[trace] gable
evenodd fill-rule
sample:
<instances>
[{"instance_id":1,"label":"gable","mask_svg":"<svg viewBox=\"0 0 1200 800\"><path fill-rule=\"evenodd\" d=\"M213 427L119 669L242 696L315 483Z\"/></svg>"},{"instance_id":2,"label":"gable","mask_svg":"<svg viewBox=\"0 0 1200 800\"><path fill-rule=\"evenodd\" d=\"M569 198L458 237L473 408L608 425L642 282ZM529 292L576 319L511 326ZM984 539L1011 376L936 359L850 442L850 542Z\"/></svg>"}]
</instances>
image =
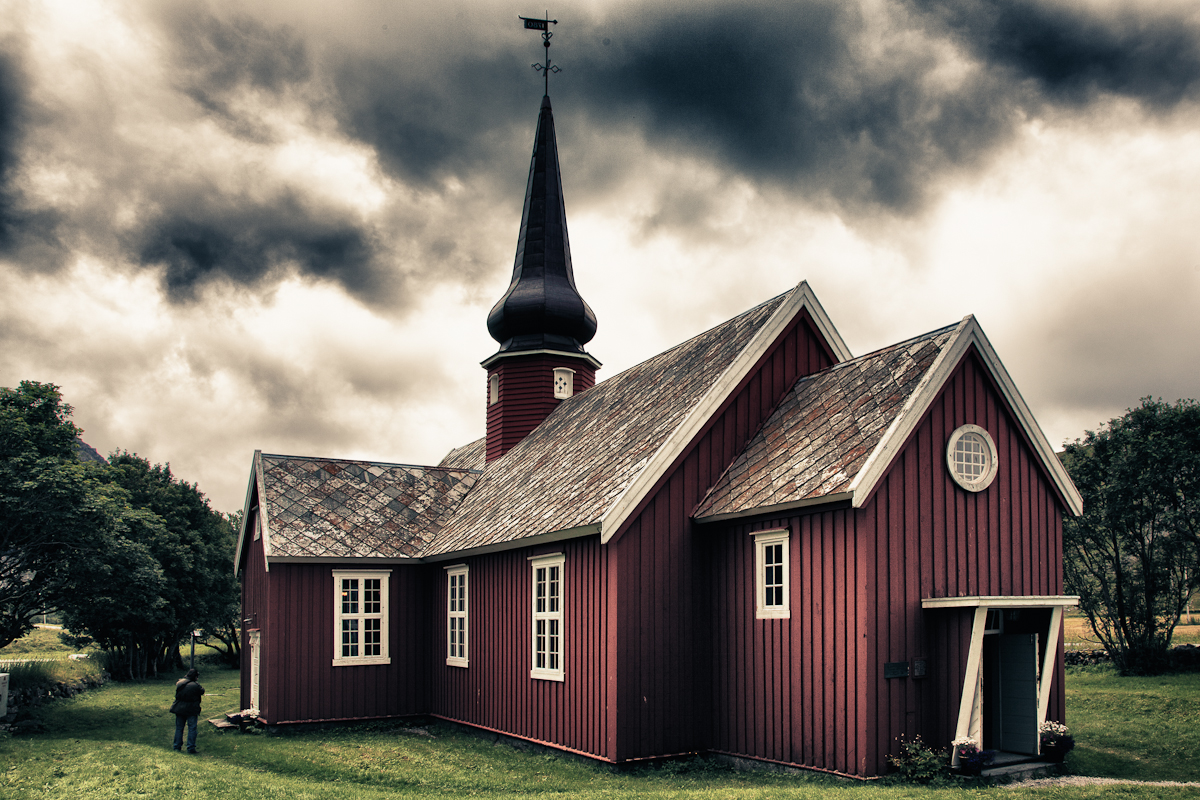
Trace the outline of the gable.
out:
<instances>
[{"instance_id":1,"label":"gable","mask_svg":"<svg viewBox=\"0 0 1200 800\"><path fill-rule=\"evenodd\" d=\"M1036 458L1066 507L1079 514L1081 498L973 316L955 326L938 330L801 379L694 512L698 521L709 522L827 502L848 501L856 508L864 504L951 375L968 353L975 353L1007 405Z\"/></svg>"},{"instance_id":2,"label":"gable","mask_svg":"<svg viewBox=\"0 0 1200 800\"><path fill-rule=\"evenodd\" d=\"M956 329L954 335L893 421L883 439L859 472L850 488L854 495L855 508L863 505L926 412L939 395L948 380L969 352L974 352L1017 424L1017 428L1028 443L1040 468L1044 471L1067 510L1076 516L1082 512L1082 498L982 329L973 316L966 316Z\"/></svg>"}]
</instances>

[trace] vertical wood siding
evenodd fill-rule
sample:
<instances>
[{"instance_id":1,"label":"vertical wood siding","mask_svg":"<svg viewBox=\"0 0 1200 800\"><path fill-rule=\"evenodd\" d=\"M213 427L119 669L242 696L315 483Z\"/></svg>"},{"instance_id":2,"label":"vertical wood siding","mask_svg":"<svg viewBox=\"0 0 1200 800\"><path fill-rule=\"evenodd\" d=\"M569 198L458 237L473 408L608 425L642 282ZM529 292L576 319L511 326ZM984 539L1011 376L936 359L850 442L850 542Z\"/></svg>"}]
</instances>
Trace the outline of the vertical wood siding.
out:
<instances>
[{"instance_id":1,"label":"vertical wood siding","mask_svg":"<svg viewBox=\"0 0 1200 800\"><path fill-rule=\"evenodd\" d=\"M260 667L264 717L272 724L321 720L362 719L426 713L430 710L427 689L429 683L427 651L414 643L428 642L432 606L427 566L389 564L389 648L391 664L332 667L334 644L334 587L332 570L346 568L322 564L271 564L268 624L263 629L263 659Z\"/></svg>"},{"instance_id":2,"label":"vertical wood siding","mask_svg":"<svg viewBox=\"0 0 1200 800\"><path fill-rule=\"evenodd\" d=\"M499 375L499 401L491 405L489 395L485 395L487 418L486 460L490 461L503 455L537 427L562 401L553 396L553 369L563 367L575 370L573 392L579 394L595 385L595 369L585 361L564 356L539 354L522 357L505 358L492 365L488 372L488 383L494 373Z\"/></svg>"},{"instance_id":3,"label":"vertical wood siding","mask_svg":"<svg viewBox=\"0 0 1200 800\"><path fill-rule=\"evenodd\" d=\"M526 548L464 559L469 568L468 597L469 667L446 666L447 638L447 587L444 569L438 569L433 633L427 653L431 658L433 712L442 717L568 748L609 759L607 719L608 689L606 670L608 655L607 548L601 547L598 535L532 548ZM531 679L531 609L532 573L528 556L564 552L564 654L565 681Z\"/></svg>"},{"instance_id":4,"label":"vertical wood siding","mask_svg":"<svg viewBox=\"0 0 1200 800\"><path fill-rule=\"evenodd\" d=\"M706 609L717 600L699 567L701 553L690 516L700 499L733 460L799 377L821 370L835 361L805 311L790 325L684 453L613 542L618 573L616 680L618 685L616 761L708 749L712 674L706 656L712 646ZM740 645L751 658L756 650L747 640Z\"/></svg>"},{"instance_id":5,"label":"vertical wood siding","mask_svg":"<svg viewBox=\"0 0 1200 800\"><path fill-rule=\"evenodd\" d=\"M919 735L938 747L953 739L970 636L971 610L923 611L921 598L938 596L1062 594L1060 501L982 365L972 353L960 364L866 505L727 525L700 534L707 547L706 593L717 600L711 603L713 714L712 749L859 775L884 773L886 755L897 751L897 737ZM755 620L753 531L787 526L790 537L791 619ZM989 430L999 450L999 475L988 490L975 494L959 489L945 469L945 447L951 431L969 422ZM884 679L884 663L928 658L928 677ZM1055 671L1050 714L1061 719L1063 701L1061 654Z\"/></svg>"},{"instance_id":6,"label":"vertical wood siding","mask_svg":"<svg viewBox=\"0 0 1200 800\"><path fill-rule=\"evenodd\" d=\"M270 636L268 625L270 617L269 608L269 593L270 573L266 573L262 540L254 538L253 532L258 524L257 511L252 511L246 534L249 541L243 545L245 549L242 562L241 583L242 610L241 637L242 652L246 654L249 644L249 628L259 628L261 637L260 647L265 648ZM250 658L243 657L240 666L240 709L250 708ZM270 711L266 697L260 697L260 710L266 715Z\"/></svg>"}]
</instances>

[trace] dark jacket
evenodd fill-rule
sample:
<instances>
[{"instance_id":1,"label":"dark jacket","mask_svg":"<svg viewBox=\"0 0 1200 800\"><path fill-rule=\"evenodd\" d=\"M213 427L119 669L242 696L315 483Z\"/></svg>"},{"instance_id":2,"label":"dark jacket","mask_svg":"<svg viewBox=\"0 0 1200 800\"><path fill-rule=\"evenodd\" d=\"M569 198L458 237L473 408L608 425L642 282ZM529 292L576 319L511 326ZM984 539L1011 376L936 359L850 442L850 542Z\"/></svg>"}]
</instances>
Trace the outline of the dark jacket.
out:
<instances>
[{"instance_id":1,"label":"dark jacket","mask_svg":"<svg viewBox=\"0 0 1200 800\"><path fill-rule=\"evenodd\" d=\"M201 698L205 692L204 688L197 682L185 678L178 681L176 685L174 712L177 716L198 716L201 712Z\"/></svg>"}]
</instances>

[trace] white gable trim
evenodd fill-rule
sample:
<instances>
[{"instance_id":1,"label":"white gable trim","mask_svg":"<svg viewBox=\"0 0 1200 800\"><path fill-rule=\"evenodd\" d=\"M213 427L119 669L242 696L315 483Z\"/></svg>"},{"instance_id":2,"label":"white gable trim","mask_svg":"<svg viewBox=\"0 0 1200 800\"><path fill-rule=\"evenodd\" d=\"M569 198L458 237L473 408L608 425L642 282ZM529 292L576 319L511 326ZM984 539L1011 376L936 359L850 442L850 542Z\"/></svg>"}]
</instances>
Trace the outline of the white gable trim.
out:
<instances>
[{"instance_id":1,"label":"white gable trim","mask_svg":"<svg viewBox=\"0 0 1200 800\"><path fill-rule=\"evenodd\" d=\"M265 571L269 572L271 551L271 546L269 516L266 512L265 481L263 462L261 451L256 451L254 465L254 477L257 482L258 490L258 500L259 510L257 515L257 521L261 528L261 538L263 549Z\"/></svg>"},{"instance_id":2,"label":"white gable trim","mask_svg":"<svg viewBox=\"0 0 1200 800\"><path fill-rule=\"evenodd\" d=\"M860 470L849 488L856 508L864 505L875 487L969 349L973 345L1031 444L1035 452L1073 514L1082 514L1082 498L1042 431L1005 368L973 315L969 315L962 320L948 344L935 360Z\"/></svg>"},{"instance_id":3,"label":"white gable trim","mask_svg":"<svg viewBox=\"0 0 1200 800\"><path fill-rule=\"evenodd\" d=\"M779 307L690 412L668 437L601 518L601 543L608 543L717 411L731 395L786 328L803 309L807 309L819 332L826 339L840 363L853 357L805 280L792 290Z\"/></svg>"},{"instance_id":4,"label":"white gable trim","mask_svg":"<svg viewBox=\"0 0 1200 800\"><path fill-rule=\"evenodd\" d=\"M261 512L261 491L255 491L261 487L260 477L261 473L261 451L255 449L252 461L252 468L250 478L248 483L237 541L237 548L235 552L234 575L237 575L241 566L241 557L253 505L256 497L259 501L259 507Z\"/></svg>"}]
</instances>

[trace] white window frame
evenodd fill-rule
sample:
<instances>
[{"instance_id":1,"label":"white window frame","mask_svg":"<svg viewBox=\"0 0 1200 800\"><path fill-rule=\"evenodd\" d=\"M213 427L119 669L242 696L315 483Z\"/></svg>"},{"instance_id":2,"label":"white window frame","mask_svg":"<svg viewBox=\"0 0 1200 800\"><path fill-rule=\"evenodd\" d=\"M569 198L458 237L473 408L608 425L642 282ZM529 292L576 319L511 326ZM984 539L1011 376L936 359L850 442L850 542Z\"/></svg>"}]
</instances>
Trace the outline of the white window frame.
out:
<instances>
[{"instance_id":1,"label":"white window frame","mask_svg":"<svg viewBox=\"0 0 1200 800\"><path fill-rule=\"evenodd\" d=\"M988 488L994 480L998 472L998 455L994 440L985 428L972 424L966 424L954 430L949 438L946 451L947 467L952 478L960 487L972 492L980 492ZM973 480L959 474L955 467L956 449L960 439L969 434L976 434L984 441L985 456L988 460L985 471L977 478Z\"/></svg>"},{"instance_id":2,"label":"white window frame","mask_svg":"<svg viewBox=\"0 0 1200 800\"><path fill-rule=\"evenodd\" d=\"M489 406L499 402L500 388L500 377L498 372L493 372L489 377L488 386L489 384Z\"/></svg>"},{"instance_id":3,"label":"white window frame","mask_svg":"<svg viewBox=\"0 0 1200 800\"><path fill-rule=\"evenodd\" d=\"M553 369L554 398L559 399L567 399L573 396L573 387L575 371L571 369L559 367ZM560 389L559 382L561 378L564 382L564 386Z\"/></svg>"},{"instance_id":4,"label":"white window frame","mask_svg":"<svg viewBox=\"0 0 1200 800\"><path fill-rule=\"evenodd\" d=\"M388 609L390 574L392 570L348 570L344 571L332 570L334 610L333 618L334 640L332 666L349 666L379 664L390 664L389 643L389 613ZM359 655L343 656L343 621L357 621ZM379 654L365 655L361 654L366 645L363 635L368 621L379 620L380 650ZM379 610L367 611L364 584L365 580L380 580ZM343 610L342 595L342 580L356 580L358 595L356 604L349 610Z\"/></svg>"},{"instance_id":5,"label":"white window frame","mask_svg":"<svg viewBox=\"0 0 1200 800\"><path fill-rule=\"evenodd\" d=\"M756 615L756 619L783 619L790 618L790 561L789 553L790 531L785 528L754 532ZM768 547L780 557L781 563L771 563L772 568L781 567L781 574L774 569L769 577L767 571ZM773 602L776 598L768 596L768 586L781 589L781 602ZM775 545L779 545L779 551L774 550Z\"/></svg>"},{"instance_id":6,"label":"white window frame","mask_svg":"<svg viewBox=\"0 0 1200 800\"><path fill-rule=\"evenodd\" d=\"M531 662L530 678L537 679L565 681L565 555L561 553L530 557L531 573ZM542 568L546 571L543 577L545 585L545 601L539 610L538 602L539 572ZM557 597L551 594L554 587L553 572L557 568ZM543 624L543 633L539 637L539 622ZM539 666L539 655L544 655L541 666ZM555 660L557 655L557 667L551 667ZM557 643L557 653L553 648Z\"/></svg>"},{"instance_id":7,"label":"white window frame","mask_svg":"<svg viewBox=\"0 0 1200 800\"><path fill-rule=\"evenodd\" d=\"M445 568L447 577L447 651L446 664L450 666L469 667L469 567L465 564L457 564ZM459 642L455 641L455 633L459 633Z\"/></svg>"}]
</instances>

